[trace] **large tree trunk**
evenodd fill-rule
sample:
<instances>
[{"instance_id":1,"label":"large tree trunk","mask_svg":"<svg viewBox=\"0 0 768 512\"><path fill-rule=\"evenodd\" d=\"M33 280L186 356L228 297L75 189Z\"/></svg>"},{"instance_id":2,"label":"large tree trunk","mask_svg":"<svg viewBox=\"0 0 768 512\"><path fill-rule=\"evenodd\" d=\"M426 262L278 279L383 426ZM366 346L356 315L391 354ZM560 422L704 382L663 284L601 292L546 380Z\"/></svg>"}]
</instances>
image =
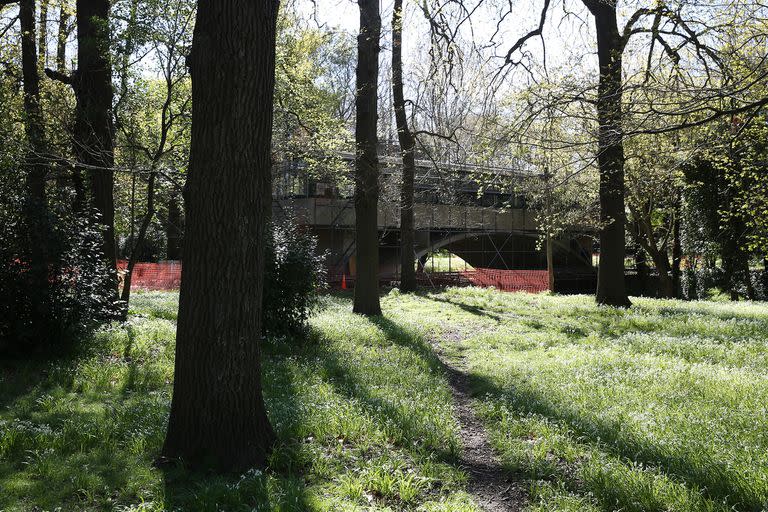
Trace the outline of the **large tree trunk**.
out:
<instances>
[{"instance_id":1,"label":"large tree trunk","mask_svg":"<svg viewBox=\"0 0 768 512\"><path fill-rule=\"evenodd\" d=\"M582 0L595 18L596 26L598 55L600 70L597 105L599 129L598 151L600 214L600 258L596 298L599 304L621 307L631 306L626 290L624 274L625 240L625 208L624 157L622 123L622 44L617 24L615 3L596 0Z\"/></svg>"},{"instance_id":2,"label":"large tree trunk","mask_svg":"<svg viewBox=\"0 0 768 512\"><path fill-rule=\"evenodd\" d=\"M40 102L40 81L37 63L35 16L35 0L21 0L19 8L20 27L22 34L22 67L24 100L25 130L27 141L26 167L28 171L26 176L27 192L27 198L39 208L44 208L46 199L45 190L45 181L46 177L44 127Z\"/></svg>"},{"instance_id":3,"label":"large tree trunk","mask_svg":"<svg viewBox=\"0 0 768 512\"><path fill-rule=\"evenodd\" d=\"M360 33L358 37L358 59L356 75L356 132L355 184L356 242L357 268L353 311L365 315L381 315L379 296L379 258L377 217L379 188L378 179L377 130L378 108L377 95L380 33L381 25L378 0L358 0L360 12Z\"/></svg>"},{"instance_id":4,"label":"large tree trunk","mask_svg":"<svg viewBox=\"0 0 768 512\"><path fill-rule=\"evenodd\" d=\"M76 15L78 50L78 68L71 79L77 102L75 112L74 147L79 169L75 170L76 176L85 171L89 175L92 204L99 213L103 239L102 251L111 274L110 282L104 285L117 291L116 262L116 245L114 225L114 130L112 116L112 102L113 96L109 50L109 0L76 0ZM75 180L77 194L82 194L82 190L78 191L78 175Z\"/></svg>"},{"instance_id":5,"label":"large tree trunk","mask_svg":"<svg viewBox=\"0 0 768 512\"><path fill-rule=\"evenodd\" d=\"M264 248L271 203L271 138L272 134L277 1L227 0L199 0L190 64L192 77L193 111L190 165L185 191L187 217L177 333L174 390L168 430L163 450L164 457L183 460L190 467L210 466L220 470L238 470L264 466L275 438L266 413L262 394L260 349Z\"/></svg>"},{"instance_id":6,"label":"large tree trunk","mask_svg":"<svg viewBox=\"0 0 768 512\"><path fill-rule=\"evenodd\" d=\"M413 292L416 288L416 281L414 263L414 187L415 165L415 139L408 126L403 89L402 66L402 21L403 13L402 0L395 0L392 22L393 33L392 38L392 83L393 103L400 147L402 158L402 180L400 210L400 238L401 262L400 291L405 292Z\"/></svg>"},{"instance_id":7,"label":"large tree trunk","mask_svg":"<svg viewBox=\"0 0 768 512\"><path fill-rule=\"evenodd\" d=\"M46 335L45 321L46 317L44 306L45 290L49 287L48 274L47 233L48 229L47 220L46 184L47 170L45 159L46 150L44 128L40 100L38 61L35 38L35 0L21 0L19 7L20 26L22 34L22 62L25 126L27 145L25 160L26 174L26 189L25 212L30 248L30 277L35 291L32 295L36 302L33 306L38 316L40 332L37 336L42 337Z\"/></svg>"}]
</instances>

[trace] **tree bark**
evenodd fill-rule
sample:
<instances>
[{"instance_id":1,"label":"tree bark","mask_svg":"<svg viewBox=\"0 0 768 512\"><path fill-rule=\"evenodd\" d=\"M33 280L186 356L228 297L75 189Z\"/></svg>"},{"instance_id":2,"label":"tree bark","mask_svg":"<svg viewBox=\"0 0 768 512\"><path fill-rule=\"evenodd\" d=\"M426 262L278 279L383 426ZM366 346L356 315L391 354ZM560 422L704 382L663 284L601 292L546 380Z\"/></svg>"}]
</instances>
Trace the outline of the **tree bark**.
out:
<instances>
[{"instance_id":1,"label":"tree bark","mask_svg":"<svg viewBox=\"0 0 768 512\"><path fill-rule=\"evenodd\" d=\"M415 139L408 126L403 88L402 53L402 23L403 11L402 0L395 0L392 22L392 82L393 104L402 160L402 179L400 209L400 241L401 257L400 288L401 292L413 292L416 288L416 282L414 262L414 188L415 166Z\"/></svg>"},{"instance_id":2,"label":"tree bark","mask_svg":"<svg viewBox=\"0 0 768 512\"><path fill-rule=\"evenodd\" d=\"M670 267L666 240L659 244L654 233L650 217L651 205L646 205L642 211L633 210L633 215L636 220L638 228L637 235L637 240L644 250L651 256L657 271L659 280L658 295L663 298L672 298L674 294L673 280L670 276Z\"/></svg>"},{"instance_id":3,"label":"tree bark","mask_svg":"<svg viewBox=\"0 0 768 512\"><path fill-rule=\"evenodd\" d=\"M207 466L223 471L265 466L275 437L268 419L262 394L260 344L265 236L271 204L271 141L272 137L277 1L223 0L199 0L190 63L192 82L193 113L190 164L184 193L187 216L177 333L173 402L163 452L164 457L182 460L192 469Z\"/></svg>"},{"instance_id":4,"label":"tree bark","mask_svg":"<svg viewBox=\"0 0 768 512\"><path fill-rule=\"evenodd\" d=\"M45 205L45 182L47 171L44 159L45 148L44 133L44 127L40 102L40 79L37 64L37 53L35 39L35 0L20 0L19 15L21 32L23 89L24 97L25 131L28 147L27 146L26 164L28 169L27 178L28 198L41 207Z\"/></svg>"},{"instance_id":5,"label":"tree bark","mask_svg":"<svg viewBox=\"0 0 768 512\"><path fill-rule=\"evenodd\" d=\"M379 165L377 151L378 140L377 135L378 106L377 95L381 24L378 0L358 0L360 12L360 33L358 37L358 60L356 74L356 122L355 139L356 143L355 174L356 249L357 261L353 312L366 315L380 315L378 227L377 223L379 187L378 181Z\"/></svg>"},{"instance_id":6,"label":"tree bark","mask_svg":"<svg viewBox=\"0 0 768 512\"><path fill-rule=\"evenodd\" d=\"M48 168L45 161L46 148L44 126L40 102L40 92L38 62L35 38L35 0L21 0L19 6L19 15L21 32L23 89L24 96L25 132L27 143L25 159L26 175L25 183L26 187L25 210L30 247L30 276L37 293L31 294L36 302L33 306L40 321L40 336L46 336L44 324L45 314L44 297L49 286L48 277L47 230L48 232L47 217L46 182Z\"/></svg>"},{"instance_id":7,"label":"tree bark","mask_svg":"<svg viewBox=\"0 0 768 512\"><path fill-rule=\"evenodd\" d=\"M673 281L670 276L670 266L666 251L654 251L651 255L657 270L659 278L659 296L663 298L674 298L674 286Z\"/></svg>"},{"instance_id":8,"label":"tree bark","mask_svg":"<svg viewBox=\"0 0 768 512\"><path fill-rule=\"evenodd\" d=\"M69 11L68 0L60 0L59 22L58 26L57 41L56 68L59 73L66 73L66 45L70 30L69 27L70 12Z\"/></svg>"},{"instance_id":9,"label":"tree bark","mask_svg":"<svg viewBox=\"0 0 768 512\"><path fill-rule=\"evenodd\" d=\"M39 67L40 73L44 69L47 63L47 29L48 7L48 0L40 0L39 30L38 37L38 43Z\"/></svg>"},{"instance_id":10,"label":"tree bark","mask_svg":"<svg viewBox=\"0 0 768 512\"><path fill-rule=\"evenodd\" d=\"M78 68L71 78L76 98L75 121L73 133L74 149L78 164L75 174L88 173L92 204L99 214L103 240L102 251L111 276L106 286L117 292L116 257L116 245L114 225L114 130L112 116L112 102L113 96L110 58L109 53L109 0L76 0L76 15L78 50ZM79 176L75 176L76 191L77 193Z\"/></svg>"},{"instance_id":11,"label":"tree bark","mask_svg":"<svg viewBox=\"0 0 768 512\"><path fill-rule=\"evenodd\" d=\"M597 112L599 125L598 146L598 163L600 179L599 191L600 205L600 258L596 298L598 304L620 307L629 307L631 303L627 295L624 276L625 238L625 228L626 218L625 209L624 156L622 122L622 43L617 24L616 8L614 3L597 0L582 0L594 17L596 25L598 55L600 70L597 104Z\"/></svg>"}]
</instances>

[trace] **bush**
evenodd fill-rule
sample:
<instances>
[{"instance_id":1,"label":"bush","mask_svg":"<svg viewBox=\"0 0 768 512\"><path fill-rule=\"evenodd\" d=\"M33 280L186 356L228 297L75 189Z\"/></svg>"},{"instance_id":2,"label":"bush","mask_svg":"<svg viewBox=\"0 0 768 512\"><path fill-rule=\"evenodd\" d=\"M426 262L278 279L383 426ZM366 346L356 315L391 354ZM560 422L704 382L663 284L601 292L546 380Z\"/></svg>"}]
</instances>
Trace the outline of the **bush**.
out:
<instances>
[{"instance_id":1,"label":"bush","mask_svg":"<svg viewBox=\"0 0 768 512\"><path fill-rule=\"evenodd\" d=\"M726 275L722 268L716 267L704 267L696 269L687 268L682 274L681 286L683 297L690 300L705 299L710 299L728 289L728 285ZM768 290L766 286L766 275L764 270L751 270L748 275L744 273L737 273L734 279L739 284L736 290L742 298L748 296L747 285L747 279L749 279L754 293L754 298L758 300L768 300Z\"/></svg>"},{"instance_id":2,"label":"bush","mask_svg":"<svg viewBox=\"0 0 768 512\"><path fill-rule=\"evenodd\" d=\"M325 255L316 255L317 239L305 231L291 218L284 221L272 223L267 243L263 303L263 332L271 336L285 336L299 332L305 325L310 313L317 304L318 294L325 282Z\"/></svg>"},{"instance_id":3,"label":"bush","mask_svg":"<svg viewBox=\"0 0 768 512\"><path fill-rule=\"evenodd\" d=\"M19 194L5 194L0 205L0 352L27 353L63 346L116 311L115 297L104 290L104 283L109 275L100 255L101 235L97 225L73 214L64 207L40 208L37 216L26 214L23 201ZM37 273L30 266L35 240L44 240L45 263ZM43 236L32 236L33 230L40 230Z\"/></svg>"}]
</instances>

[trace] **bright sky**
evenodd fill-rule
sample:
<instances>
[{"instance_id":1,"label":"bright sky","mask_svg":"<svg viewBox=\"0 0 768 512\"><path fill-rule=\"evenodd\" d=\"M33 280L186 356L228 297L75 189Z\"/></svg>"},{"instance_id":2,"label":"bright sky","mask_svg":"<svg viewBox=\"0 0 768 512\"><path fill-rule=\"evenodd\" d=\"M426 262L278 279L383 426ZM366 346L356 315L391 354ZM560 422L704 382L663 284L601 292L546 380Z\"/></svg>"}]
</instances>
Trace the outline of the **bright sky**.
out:
<instances>
[{"instance_id":1,"label":"bright sky","mask_svg":"<svg viewBox=\"0 0 768 512\"><path fill-rule=\"evenodd\" d=\"M583 59L585 53L594 52L593 22L580 1L576 0L553 1L545 28L547 61L550 68L567 65L571 66ZM359 13L356 0L298 0L299 5L307 15L313 12L318 23L355 34L359 31ZM517 38L538 26L543 0L520 0L514 3L515 11L505 18L493 40L497 44L496 55L504 54ZM474 39L478 45L491 45L490 40L496 30L498 21L508 9L508 3L495 0L485 0L482 6L472 15L471 24L467 23L463 35L465 39ZM415 57L425 50L424 44L428 42L429 27L415 0L405 0L404 49L406 68L408 64L408 56ZM383 0L380 4L382 18L383 50L388 50L393 1ZM542 55L541 38L529 40L526 50L540 59ZM473 5L479 0L469 0L466 5ZM494 50L488 47L487 56L491 55ZM565 16L565 10L573 14Z\"/></svg>"}]
</instances>

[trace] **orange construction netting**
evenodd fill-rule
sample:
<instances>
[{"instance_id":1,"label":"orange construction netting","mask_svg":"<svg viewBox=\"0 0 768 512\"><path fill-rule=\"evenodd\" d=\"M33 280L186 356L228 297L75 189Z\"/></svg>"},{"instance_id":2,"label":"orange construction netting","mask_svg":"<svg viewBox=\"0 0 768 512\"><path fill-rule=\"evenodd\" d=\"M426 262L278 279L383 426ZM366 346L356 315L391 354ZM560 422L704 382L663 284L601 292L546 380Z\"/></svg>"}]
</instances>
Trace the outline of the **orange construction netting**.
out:
<instances>
[{"instance_id":1,"label":"orange construction netting","mask_svg":"<svg viewBox=\"0 0 768 512\"><path fill-rule=\"evenodd\" d=\"M474 270L461 272L461 275L467 279L475 286L488 287L494 287L500 290L507 291L522 291L536 293L549 290L548 279L548 274L546 270L501 270L495 269L475 268Z\"/></svg>"},{"instance_id":2,"label":"orange construction netting","mask_svg":"<svg viewBox=\"0 0 768 512\"><path fill-rule=\"evenodd\" d=\"M134 266L131 284L131 288L154 290L171 290L179 288L181 279L181 263L177 261L164 261L166 262L150 263L139 262ZM125 274L127 266L127 261L121 259L117 265L121 283Z\"/></svg>"},{"instance_id":3,"label":"orange construction netting","mask_svg":"<svg viewBox=\"0 0 768 512\"><path fill-rule=\"evenodd\" d=\"M454 285L469 284L482 287L493 287L505 291L522 291L536 293L549 290L547 270L505 270L477 268L472 270L449 273L432 273L429 278L419 280L419 284ZM139 289L158 290L170 290L179 288L181 277L181 263L177 261L167 261L155 263L137 263L133 269L132 287ZM125 274L127 262L121 259L118 263L118 271L122 279ZM353 287L353 279L349 277L349 288ZM453 279L442 279L442 274ZM346 275L343 283L347 284Z\"/></svg>"}]
</instances>

